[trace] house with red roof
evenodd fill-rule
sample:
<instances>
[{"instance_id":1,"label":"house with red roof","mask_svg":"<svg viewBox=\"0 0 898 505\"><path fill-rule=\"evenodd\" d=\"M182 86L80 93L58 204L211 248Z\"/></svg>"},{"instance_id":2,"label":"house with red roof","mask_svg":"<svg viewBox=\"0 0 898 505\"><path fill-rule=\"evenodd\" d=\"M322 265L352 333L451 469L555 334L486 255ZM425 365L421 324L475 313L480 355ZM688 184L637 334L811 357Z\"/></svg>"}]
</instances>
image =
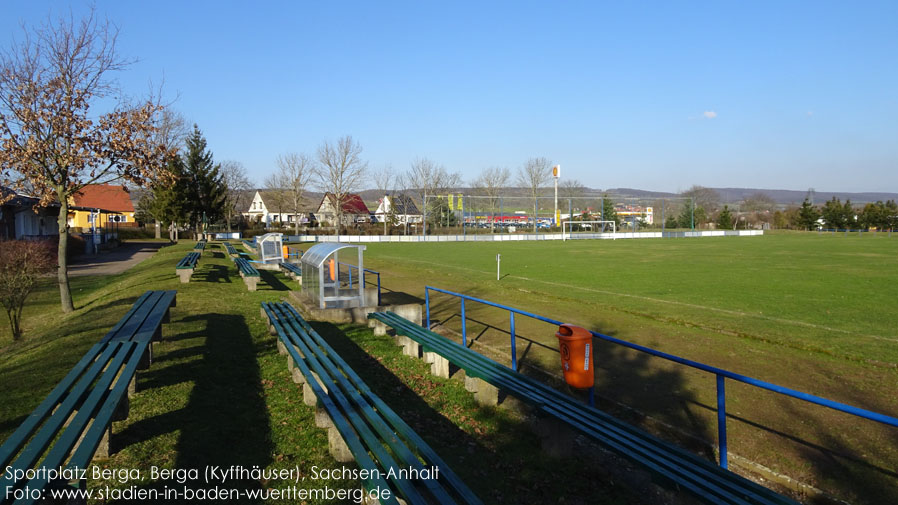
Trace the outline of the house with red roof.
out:
<instances>
[{"instance_id":1,"label":"house with red roof","mask_svg":"<svg viewBox=\"0 0 898 505\"><path fill-rule=\"evenodd\" d=\"M342 199L342 219L343 225L355 223L371 223L371 212L358 194L347 193ZM330 226L335 226L336 222L337 197L332 193L328 192L324 196L316 212L316 216L319 222L326 223Z\"/></svg>"},{"instance_id":2,"label":"house with red roof","mask_svg":"<svg viewBox=\"0 0 898 505\"><path fill-rule=\"evenodd\" d=\"M92 184L84 187L72 196L69 203L79 209L69 212L68 222L70 227L76 227L87 229L91 227L104 227L116 222L119 226L137 226L134 214L135 210L128 190L124 185Z\"/></svg>"}]
</instances>

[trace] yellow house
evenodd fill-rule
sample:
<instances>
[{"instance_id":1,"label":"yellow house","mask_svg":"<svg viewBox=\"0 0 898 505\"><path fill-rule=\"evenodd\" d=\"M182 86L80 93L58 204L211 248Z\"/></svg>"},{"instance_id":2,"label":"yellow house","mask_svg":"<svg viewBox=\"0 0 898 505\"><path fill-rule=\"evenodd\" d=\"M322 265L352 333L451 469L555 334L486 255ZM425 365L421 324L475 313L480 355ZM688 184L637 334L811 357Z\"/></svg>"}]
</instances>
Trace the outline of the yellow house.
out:
<instances>
[{"instance_id":1,"label":"yellow house","mask_svg":"<svg viewBox=\"0 0 898 505\"><path fill-rule=\"evenodd\" d=\"M124 186L118 185L95 184L85 186L70 199L70 204L78 208L69 212L68 223L70 227L79 227L85 229L92 227L103 227L113 224L129 227L137 225L134 215L135 210L131 201L128 190ZM95 223L91 223L91 215L94 216Z\"/></svg>"}]
</instances>

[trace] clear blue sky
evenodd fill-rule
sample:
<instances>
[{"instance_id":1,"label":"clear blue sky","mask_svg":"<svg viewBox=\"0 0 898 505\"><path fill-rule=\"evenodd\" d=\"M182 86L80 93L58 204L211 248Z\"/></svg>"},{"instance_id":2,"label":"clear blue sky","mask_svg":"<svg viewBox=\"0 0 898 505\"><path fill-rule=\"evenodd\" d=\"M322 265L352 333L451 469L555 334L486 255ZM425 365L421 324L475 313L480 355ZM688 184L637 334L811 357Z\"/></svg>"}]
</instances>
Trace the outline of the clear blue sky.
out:
<instances>
[{"instance_id":1,"label":"clear blue sky","mask_svg":"<svg viewBox=\"0 0 898 505\"><path fill-rule=\"evenodd\" d=\"M257 184L274 169L277 154L290 151L313 153L322 140L349 134L361 143L370 166L405 170L415 157L428 157L471 180L487 166L506 166L515 171L528 157L544 156L562 165L563 175L595 188L628 187L667 191L687 189L690 185L898 192L898 0L879 2L519 2L166 2L99 1L96 9L121 27L120 53L141 60L118 78L129 93L141 94L164 76L167 94L180 96L174 107L203 130L216 159L242 161ZM35 24L52 14L84 13L88 2L33 1L5 3L0 26L4 46L19 31L19 23Z\"/></svg>"}]
</instances>

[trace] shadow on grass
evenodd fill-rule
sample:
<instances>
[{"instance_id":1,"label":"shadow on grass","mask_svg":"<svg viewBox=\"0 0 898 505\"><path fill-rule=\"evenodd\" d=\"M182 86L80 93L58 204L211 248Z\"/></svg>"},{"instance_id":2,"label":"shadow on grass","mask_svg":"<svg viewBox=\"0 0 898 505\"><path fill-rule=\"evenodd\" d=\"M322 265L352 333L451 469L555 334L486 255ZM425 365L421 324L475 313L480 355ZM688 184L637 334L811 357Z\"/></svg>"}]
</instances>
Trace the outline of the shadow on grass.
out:
<instances>
[{"instance_id":1,"label":"shadow on grass","mask_svg":"<svg viewBox=\"0 0 898 505\"><path fill-rule=\"evenodd\" d=\"M175 451L177 455L174 469L198 469L201 476L206 467L216 466L226 469L232 466L265 468L271 461L272 446L270 423L263 392L257 358L257 349L243 316L210 313L186 317L177 322L205 324L202 329L181 335L168 341L184 341L190 339L205 339L196 345L160 354L150 371L142 374L138 385L140 389L160 388L184 382L193 382L187 406L136 422L124 430L118 438L126 445L143 441L164 433L180 432ZM188 481L185 485L196 490L221 486L236 489L258 489L262 484L258 481L239 479L205 484L201 479ZM155 482L148 486L159 488L167 482Z\"/></svg>"},{"instance_id":2,"label":"shadow on grass","mask_svg":"<svg viewBox=\"0 0 898 505\"><path fill-rule=\"evenodd\" d=\"M291 289L277 278L277 277L272 271L266 270L259 270L260 278L265 284L269 286L266 290L265 288L259 290L262 291L269 290L280 291L288 291Z\"/></svg>"},{"instance_id":3,"label":"shadow on grass","mask_svg":"<svg viewBox=\"0 0 898 505\"><path fill-rule=\"evenodd\" d=\"M493 407L477 406L459 381L437 379L421 369L423 362L397 355L398 364L389 358L373 357L354 338L366 339L365 345L377 346L379 356L385 345L394 356L400 348L393 346L391 337L374 337L369 330L352 330L351 337L331 323L314 322L313 326L334 349L380 398L386 403L442 457L452 470L460 476L485 503L566 503L573 504L632 503L641 501L621 488L608 484L609 480L601 466L584 466L579 458L559 460L534 455L539 451L540 443L525 421ZM448 417L458 418L463 429ZM383 363L395 364L395 372Z\"/></svg>"},{"instance_id":4,"label":"shadow on grass","mask_svg":"<svg viewBox=\"0 0 898 505\"><path fill-rule=\"evenodd\" d=\"M228 266L215 264L208 264L204 265L194 273L194 277L199 277L199 280L204 282L219 283L231 283Z\"/></svg>"}]
</instances>

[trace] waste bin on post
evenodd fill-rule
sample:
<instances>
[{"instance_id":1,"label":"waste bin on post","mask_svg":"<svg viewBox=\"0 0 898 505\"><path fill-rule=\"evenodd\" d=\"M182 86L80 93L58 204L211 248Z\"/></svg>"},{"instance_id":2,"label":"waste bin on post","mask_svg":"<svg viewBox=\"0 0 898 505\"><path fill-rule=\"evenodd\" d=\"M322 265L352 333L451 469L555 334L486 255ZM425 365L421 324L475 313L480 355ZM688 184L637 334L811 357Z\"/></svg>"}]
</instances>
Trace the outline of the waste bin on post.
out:
<instances>
[{"instance_id":1,"label":"waste bin on post","mask_svg":"<svg viewBox=\"0 0 898 505\"><path fill-rule=\"evenodd\" d=\"M592 334L584 328L571 325L563 324L555 334L559 341L561 359L564 378L567 384L574 388L585 389L593 387L594 383L594 373L592 365Z\"/></svg>"},{"instance_id":2,"label":"waste bin on post","mask_svg":"<svg viewBox=\"0 0 898 505\"><path fill-rule=\"evenodd\" d=\"M285 261L288 260L289 256L289 251L288 246L284 245L282 248L283 258Z\"/></svg>"}]
</instances>

